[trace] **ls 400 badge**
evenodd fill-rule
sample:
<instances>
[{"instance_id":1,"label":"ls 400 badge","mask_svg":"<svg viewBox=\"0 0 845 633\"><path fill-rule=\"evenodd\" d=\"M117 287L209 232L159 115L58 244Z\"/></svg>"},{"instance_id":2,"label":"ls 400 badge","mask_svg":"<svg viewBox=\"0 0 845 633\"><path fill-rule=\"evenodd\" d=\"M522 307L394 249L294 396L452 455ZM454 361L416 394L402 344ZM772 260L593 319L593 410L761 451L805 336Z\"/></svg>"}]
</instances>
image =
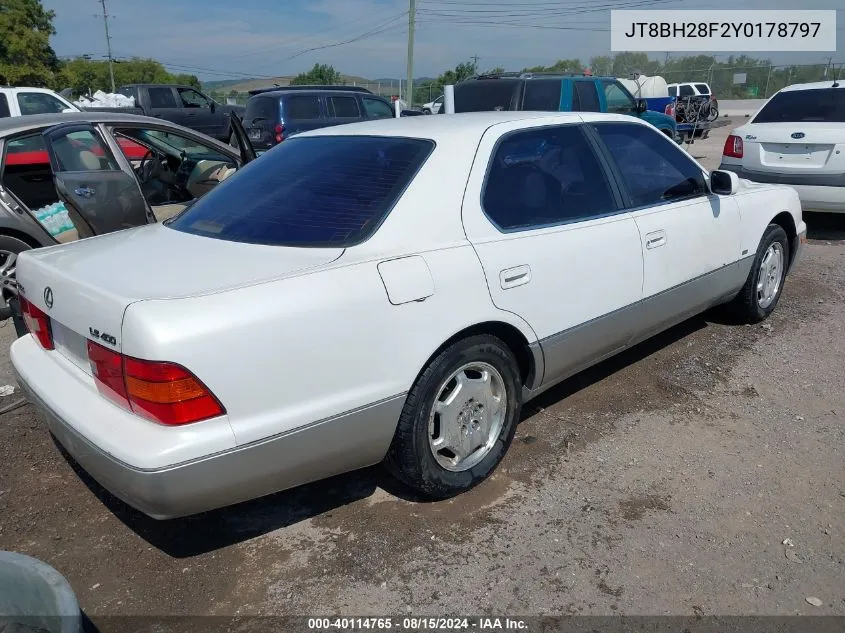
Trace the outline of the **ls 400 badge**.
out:
<instances>
[{"instance_id":1,"label":"ls 400 badge","mask_svg":"<svg viewBox=\"0 0 845 633\"><path fill-rule=\"evenodd\" d=\"M116 346L117 342L116 337L106 333L102 333L98 330L91 327L89 327L89 333L92 338L100 340L107 344L112 346Z\"/></svg>"}]
</instances>

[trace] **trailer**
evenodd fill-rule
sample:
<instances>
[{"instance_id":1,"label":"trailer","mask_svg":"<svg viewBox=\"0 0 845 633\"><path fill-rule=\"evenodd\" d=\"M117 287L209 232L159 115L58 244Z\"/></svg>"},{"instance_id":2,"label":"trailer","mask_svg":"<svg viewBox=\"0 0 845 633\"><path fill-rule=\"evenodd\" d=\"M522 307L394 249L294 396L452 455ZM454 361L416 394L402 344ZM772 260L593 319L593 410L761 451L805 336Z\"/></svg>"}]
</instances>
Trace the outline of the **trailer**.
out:
<instances>
[{"instance_id":1,"label":"trailer","mask_svg":"<svg viewBox=\"0 0 845 633\"><path fill-rule=\"evenodd\" d=\"M711 122L701 121L693 123L677 123L677 133L684 143L693 143L696 137L703 139L707 139L711 130L731 125L732 121L726 118L722 118Z\"/></svg>"}]
</instances>

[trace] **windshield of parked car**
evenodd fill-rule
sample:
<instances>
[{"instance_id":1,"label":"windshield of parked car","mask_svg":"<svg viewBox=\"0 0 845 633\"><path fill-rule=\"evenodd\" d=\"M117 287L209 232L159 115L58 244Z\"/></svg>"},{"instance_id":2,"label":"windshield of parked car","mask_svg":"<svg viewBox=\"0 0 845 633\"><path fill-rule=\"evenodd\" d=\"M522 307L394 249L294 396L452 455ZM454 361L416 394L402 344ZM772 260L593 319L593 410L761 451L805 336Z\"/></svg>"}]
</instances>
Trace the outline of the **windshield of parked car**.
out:
<instances>
[{"instance_id":1,"label":"windshield of parked car","mask_svg":"<svg viewBox=\"0 0 845 633\"><path fill-rule=\"evenodd\" d=\"M171 228L188 233L230 241L270 245L300 247L347 247L364 241L377 230L433 149L434 143L428 140L377 136L318 136L288 139L221 184L168 224Z\"/></svg>"},{"instance_id":2,"label":"windshield of parked car","mask_svg":"<svg viewBox=\"0 0 845 633\"><path fill-rule=\"evenodd\" d=\"M832 122L841 123L845 122L845 88L830 88L806 90L785 91L777 94L764 106L754 119L752 123L765 123L786 122L790 123L809 122Z\"/></svg>"}]
</instances>

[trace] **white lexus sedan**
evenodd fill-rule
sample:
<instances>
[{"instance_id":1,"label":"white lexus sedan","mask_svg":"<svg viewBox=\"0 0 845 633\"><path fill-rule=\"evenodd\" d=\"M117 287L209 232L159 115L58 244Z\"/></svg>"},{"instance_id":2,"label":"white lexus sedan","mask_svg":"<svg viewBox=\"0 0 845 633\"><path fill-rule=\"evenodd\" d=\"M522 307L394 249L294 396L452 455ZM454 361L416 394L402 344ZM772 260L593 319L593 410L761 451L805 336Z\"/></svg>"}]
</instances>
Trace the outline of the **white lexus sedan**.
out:
<instances>
[{"instance_id":1,"label":"white lexus sedan","mask_svg":"<svg viewBox=\"0 0 845 633\"><path fill-rule=\"evenodd\" d=\"M748 323L763 320L773 311L807 233L797 194L791 187L752 184L729 172L707 172L658 130L629 116L583 113L490 112L366 122L308 132L288 139L167 222L22 253L16 273L30 333L12 344L11 357L20 385L68 453L111 493L156 519L195 514L384 461L394 476L428 497L443 498L465 491L491 475L510 445L523 403L556 383L709 307L728 302Z\"/></svg>"}]
</instances>

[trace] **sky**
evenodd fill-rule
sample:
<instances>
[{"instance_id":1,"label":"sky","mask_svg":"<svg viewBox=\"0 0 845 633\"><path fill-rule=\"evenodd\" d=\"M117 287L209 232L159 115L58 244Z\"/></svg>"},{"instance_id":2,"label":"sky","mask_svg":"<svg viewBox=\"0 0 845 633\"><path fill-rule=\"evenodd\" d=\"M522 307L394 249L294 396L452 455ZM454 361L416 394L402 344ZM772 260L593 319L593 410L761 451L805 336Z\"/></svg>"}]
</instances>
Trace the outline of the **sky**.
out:
<instances>
[{"instance_id":1,"label":"sky","mask_svg":"<svg viewBox=\"0 0 845 633\"><path fill-rule=\"evenodd\" d=\"M406 76L409 0L106 0L114 57L154 57L173 71L195 74L203 80L281 76L301 72L318 63L332 64L339 72L371 79ZM414 77L435 76L477 55L480 70L498 67L514 70L567 58L580 58L586 63L591 56L610 54L610 8L710 9L762 9L775 16L778 9L795 9L795 0L481 0L416 0L417 12L414 53ZM87 54L96 59L107 55L100 0L41 0L56 13L53 47L60 57ZM776 63L825 63L830 56L845 65L845 12L842 0L813 0L808 9L837 9L837 53L747 53L752 56L770 58Z\"/></svg>"}]
</instances>

